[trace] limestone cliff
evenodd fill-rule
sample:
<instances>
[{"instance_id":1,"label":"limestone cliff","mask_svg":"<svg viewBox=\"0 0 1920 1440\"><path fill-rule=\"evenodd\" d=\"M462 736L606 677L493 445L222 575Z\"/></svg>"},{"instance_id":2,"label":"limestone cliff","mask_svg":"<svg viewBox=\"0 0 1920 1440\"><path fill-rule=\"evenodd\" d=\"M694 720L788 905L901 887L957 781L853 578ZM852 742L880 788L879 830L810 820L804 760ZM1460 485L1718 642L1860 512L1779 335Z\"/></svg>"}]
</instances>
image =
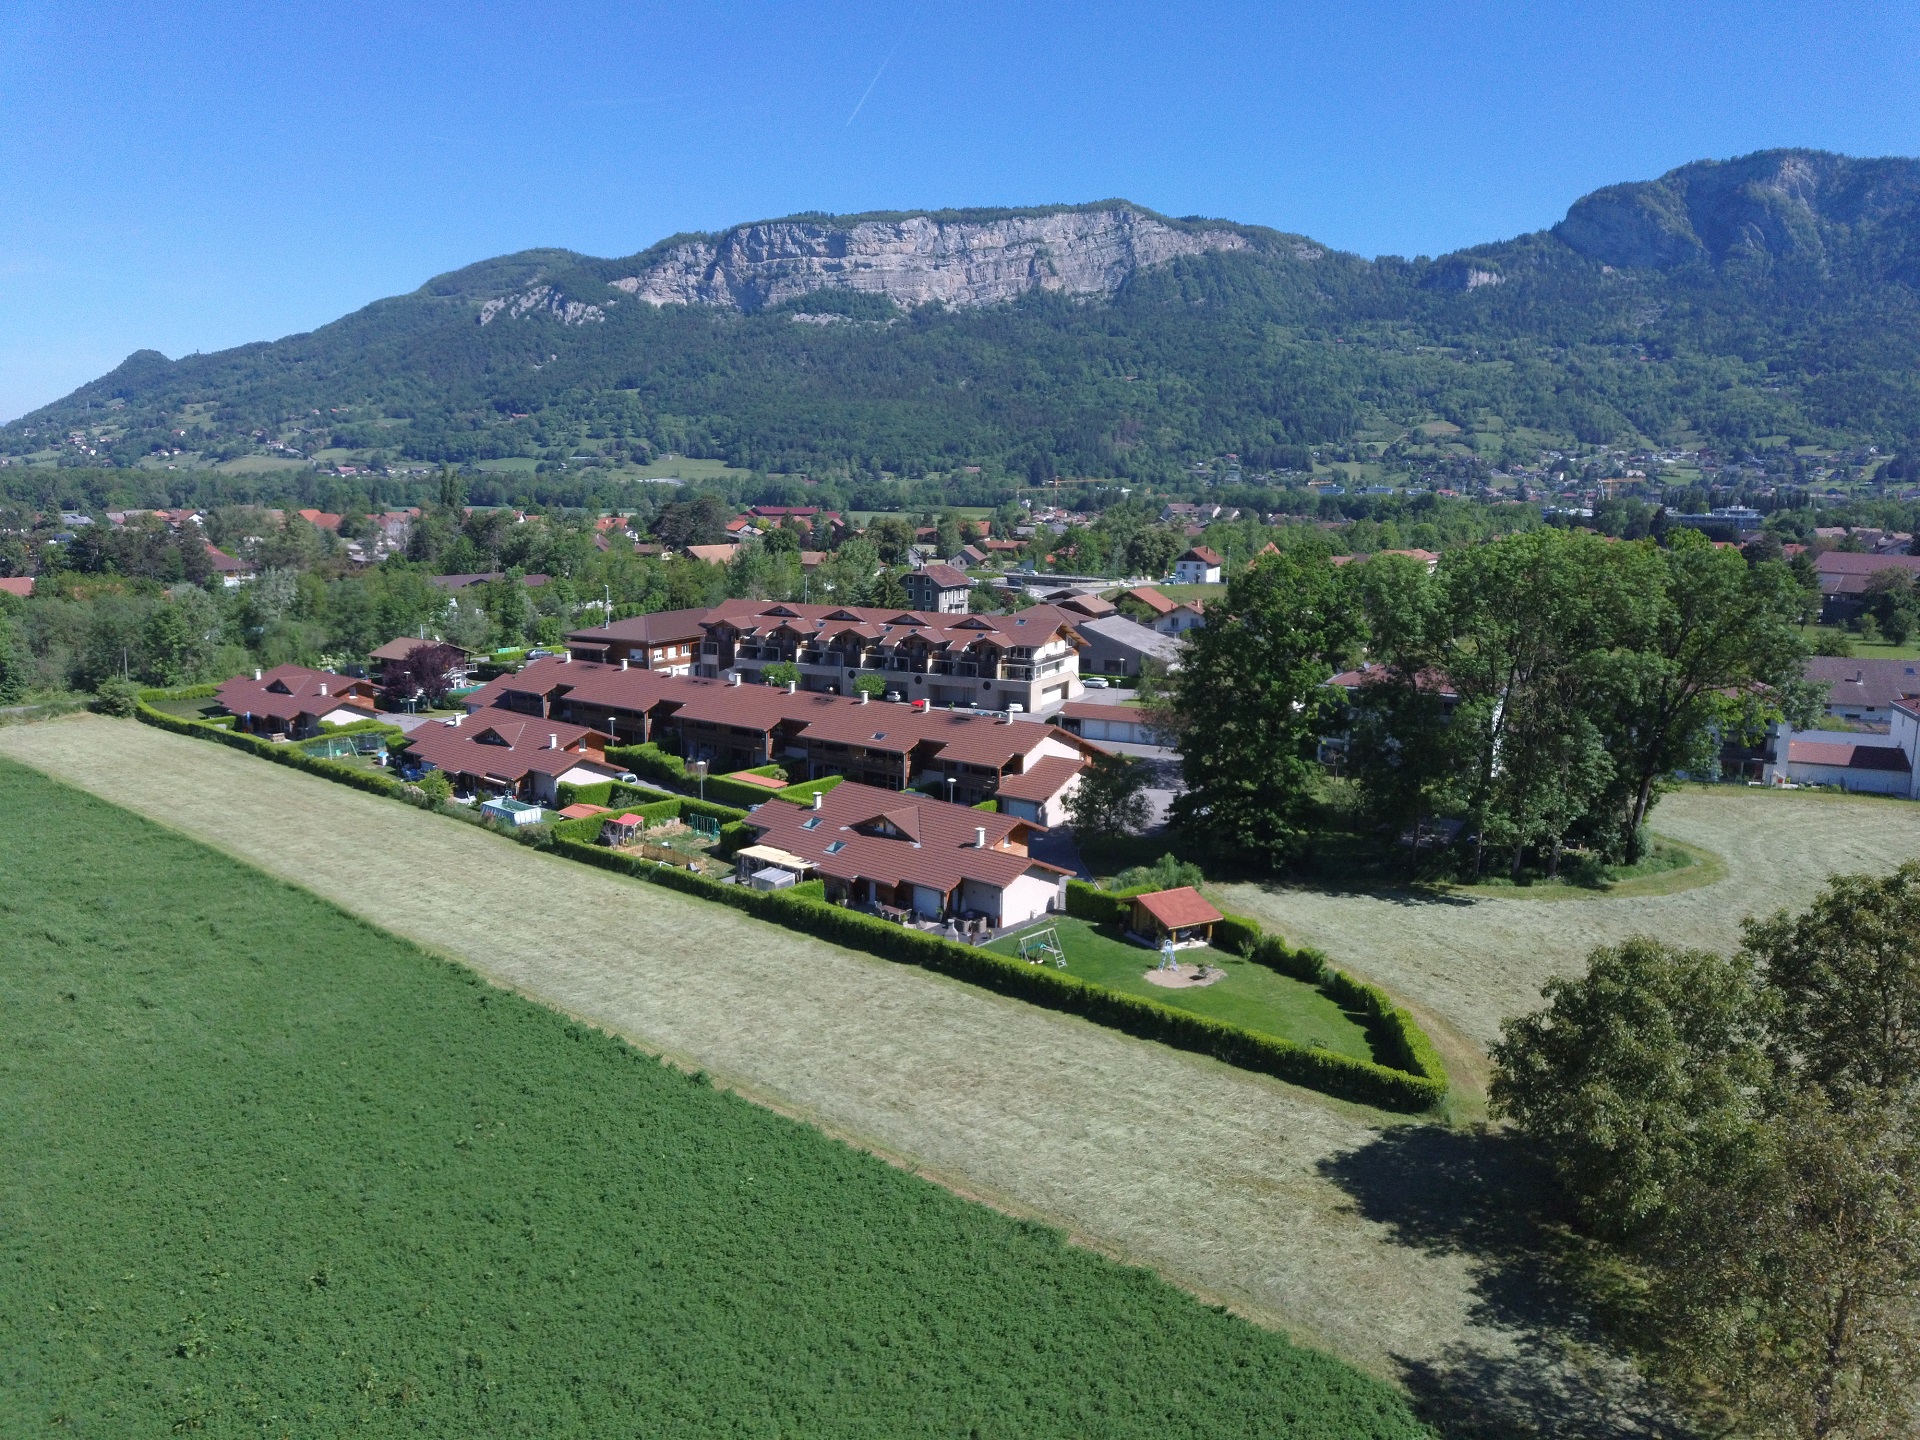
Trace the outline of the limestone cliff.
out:
<instances>
[{"instance_id":1,"label":"limestone cliff","mask_svg":"<svg viewBox=\"0 0 1920 1440\"><path fill-rule=\"evenodd\" d=\"M1007 301L1036 290L1076 296L1110 296L1134 273L1186 255L1247 248L1250 242L1236 230L1171 223L1132 207L1118 205L983 219L952 219L926 215L879 219L799 218L746 225L653 252L644 267L609 282L616 288L651 304L711 305L751 311L824 290L846 290L883 296L906 308L935 301L954 307L975 307Z\"/></svg>"}]
</instances>

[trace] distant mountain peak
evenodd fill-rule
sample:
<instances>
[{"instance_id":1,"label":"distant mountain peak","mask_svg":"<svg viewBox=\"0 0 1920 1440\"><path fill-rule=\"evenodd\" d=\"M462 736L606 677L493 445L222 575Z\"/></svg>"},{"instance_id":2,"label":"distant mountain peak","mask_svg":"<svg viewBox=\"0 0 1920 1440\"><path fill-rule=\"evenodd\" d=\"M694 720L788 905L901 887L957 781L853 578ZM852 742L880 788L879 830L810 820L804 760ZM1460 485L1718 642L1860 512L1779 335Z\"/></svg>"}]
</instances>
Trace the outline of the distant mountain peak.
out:
<instances>
[{"instance_id":1,"label":"distant mountain peak","mask_svg":"<svg viewBox=\"0 0 1920 1440\"><path fill-rule=\"evenodd\" d=\"M1136 273L1184 256L1248 248L1251 243L1240 227L1196 221L1174 221L1123 201L1048 210L953 212L841 217L810 215L741 225L719 234L678 239L644 253L633 271L610 280L613 288L652 304L708 305L752 312L821 291L842 290L882 296L906 308L933 302L963 309L998 303L1037 291L1077 296L1110 297Z\"/></svg>"},{"instance_id":2,"label":"distant mountain peak","mask_svg":"<svg viewBox=\"0 0 1920 1440\"><path fill-rule=\"evenodd\" d=\"M1656 180L1608 186L1576 201L1553 233L1579 253L1614 266L1672 269L1703 262L1717 266L1743 258L1785 258L1824 261L1838 228L1871 229L1896 220L1911 225L1920 217L1920 162L1905 158L1859 159L1808 149L1775 149L1723 161L1698 161L1679 167Z\"/></svg>"}]
</instances>

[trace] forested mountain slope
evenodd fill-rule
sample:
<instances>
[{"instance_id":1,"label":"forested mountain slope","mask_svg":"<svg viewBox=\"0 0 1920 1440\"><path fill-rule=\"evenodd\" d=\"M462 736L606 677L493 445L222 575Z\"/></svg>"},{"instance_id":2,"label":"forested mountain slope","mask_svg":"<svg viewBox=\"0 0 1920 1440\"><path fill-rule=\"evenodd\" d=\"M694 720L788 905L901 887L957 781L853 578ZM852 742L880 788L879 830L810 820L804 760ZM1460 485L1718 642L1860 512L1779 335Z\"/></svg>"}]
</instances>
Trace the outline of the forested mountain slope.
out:
<instances>
[{"instance_id":1,"label":"forested mountain slope","mask_svg":"<svg viewBox=\"0 0 1920 1440\"><path fill-rule=\"evenodd\" d=\"M794 218L670 240L620 260L541 249L481 262L301 336L173 361L147 350L63 400L0 430L0 452L48 455L73 427L94 426L90 463L128 463L170 447L220 459L275 445L305 455L331 446L428 461L598 453L616 458L673 450L766 470L940 472L966 463L1019 474L1170 475L1194 459L1233 452L1257 468L1286 460L1296 446L1392 432L1431 418L1592 443L1621 439L1747 441L1768 435L1906 446L1920 428L1920 162L1774 150L1727 162L1705 162L1580 198L1556 228L1434 259L1365 259L1262 227L1162 217L1123 201L1050 209Z\"/></svg>"}]
</instances>

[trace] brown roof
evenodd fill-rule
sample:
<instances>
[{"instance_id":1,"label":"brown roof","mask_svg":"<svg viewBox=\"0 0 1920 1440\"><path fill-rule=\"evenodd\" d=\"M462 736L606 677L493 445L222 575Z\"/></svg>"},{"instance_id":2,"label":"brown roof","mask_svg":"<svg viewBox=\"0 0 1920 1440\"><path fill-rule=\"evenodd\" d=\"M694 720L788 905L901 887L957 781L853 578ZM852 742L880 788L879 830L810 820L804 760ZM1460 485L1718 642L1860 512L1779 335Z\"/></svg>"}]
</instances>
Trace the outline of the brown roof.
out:
<instances>
[{"instance_id":1,"label":"brown roof","mask_svg":"<svg viewBox=\"0 0 1920 1440\"><path fill-rule=\"evenodd\" d=\"M16 578L0 578L0 591L24 598L33 596L35 584L34 577L18 577Z\"/></svg>"},{"instance_id":2,"label":"brown roof","mask_svg":"<svg viewBox=\"0 0 1920 1440\"><path fill-rule=\"evenodd\" d=\"M631 617L602 626L568 633L568 643L612 641L653 644L697 641L703 634L701 622L710 612L705 609L681 609Z\"/></svg>"},{"instance_id":3,"label":"brown roof","mask_svg":"<svg viewBox=\"0 0 1920 1440\"><path fill-rule=\"evenodd\" d=\"M1222 557L1207 547L1201 545L1191 548L1178 558L1182 560L1198 560L1210 566L1219 566L1224 564Z\"/></svg>"},{"instance_id":4,"label":"brown roof","mask_svg":"<svg viewBox=\"0 0 1920 1440\"><path fill-rule=\"evenodd\" d=\"M1158 615L1163 616L1172 612L1176 607L1175 602L1154 587L1148 586L1139 586L1126 591L1126 596L1144 605Z\"/></svg>"},{"instance_id":5,"label":"brown roof","mask_svg":"<svg viewBox=\"0 0 1920 1440\"><path fill-rule=\"evenodd\" d=\"M1027 872L1069 873L1003 847L1022 843L1034 827L1027 822L909 793L890 791L848 781L823 794L818 811L773 800L750 813L747 820L763 840L813 863L823 874L851 882L870 880L890 887L907 881L948 893L968 879L1001 889ZM986 847L974 844L980 830L985 830Z\"/></svg>"},{"instance_id":6,"label":"brown roof","mask_svg":"<svg viewBox=\"0 0 1920 1440\"><path fill-rule=\"evenodd\" d=\"M1221 921L1224 916L1191 886L1136 896L1134 903L1144 909L1169 931Z\"/></svg>"},{"instance_id":7,"label":"brown roof","mask_svg":"<svg viewBox=\"0 0 1920 1440\"><path fill-rule=\"evenodd\" d=\"M575 803L562 808L557 813L564 819L589 818L596 815L612 813L607 807L584 803Z\"/></svg>"},{"instance_id":8,"label":"brown roof","mask_svg":"<svg viewBox=\"0 0 1920 1440\"><path fill-rule=\"evenodd\" d=\"M562 774L584 761L601 761L600 751L611 738L600 731L555 720L521 715L505 710L480 711L462 724L447 723L422 725L407 736L407 755L449 772L489 777L517 785L528 773Z\"/></svg>"},{"instance_id":9,"label":"brown roof","mask_svg":"<svg viewBox=\"0 0 1920 1440\"><path fill-rule=\"evenodd\" d=\"M923 566L919 573L925 576L940 588L959 588L970 587L971 581L965 573L949 565L940 563L934 563Z\"/></svg>"},{"instance_id":10,"label":"brown roof","mask_svg":"<svg viewBox=\"0 0 1920 1440\"><path fill-rule=\"evenodd\" d=\"M1829 684L1828 705L1850 704L1870 708L1880 708L1900 700L1920 697L1920 660L1862 659L1816 656L1805 661L1804 675L1807 680Z\"/></svg>"},{"instance_id":11,"label":"brown roof","mask_svg":"<svg viewBox=\"0 0 1920 1440\"><path fill-rule=\"evenodd\" d=\"M1889 572L1897 572L1912 577L1920 575L1920 556L1871 554L1831 551L1815 556L1814 565L1822 595L1863 595L1875 576Z\"/></svg>"},{"instance_id":12,"label":"brown roof","mask_svg":"<svg viewBox=\"0 0 1920 1440\"><path fill-rule=\"evenodd\" d=\"M1044 756L1019 775L1003 777L998 786L997 795L1003 798L1042 803L1052 800L1088 763L1084 760L1053 756Z\"/></svg>"},{"instance_id":13,"label":"brown roof","mask_svg":"<svg viewBox=\"0 0 1920 1440\"><path fill-rule=\"evenodd\" d=\"M685 552L694 559L707 563L724 565L730 562L739 549L737 544L712 544L710 545L688 545Z\"/></svg>"},{"instance_id":14,"label":"brown roof","mask_svg":"<svg viewBox=\"0 0 1920 1440\"><path fill-rule=\"evenodd\" d=\"M255 567L250 563L227 554L216 547L210 542L203 542L212 568L216 572L224 574L252 574Z\"/></svg>"},{"instance_id":15,"label":"brown roof","mask_svg":"<svg viewBox=\"0 0 1920 1440\"><path fill-rule=\"evenodd\" d=\"M1789 762L1854 769L1893 772L1909 772L1910 764L1903 750L1896 746L1792 740L1788 748Z\"/></svg>"},{"instance_id":16,"label":"brown roof","mask_svg":"<svg viewBox=\"0 0 1920 1440\"><path fill-rule=\"evenodd\" d=\"M265 671L258 680L240 676L220 684L215 692L222 705L232 714L258 716L290 724L305 715L320 716L348 705L367 712L370 719L374 709L374 687L370 682L290 664Z\"/></svg>"},{"instance_id":17,"label":"brown roof","mask_svg":"<svg viewBox=\"0 0 1920 1440\"><path fill-rule=\"evenodd\" d=\"M370 659L385 661L390 660L404 660L416 650L425 647L451 643L442 640L403 636L390 641L370 652Z\"/></svg>"},{"instance_id":18,"label":"brown roof","mask_svg":"<svg viewBox=\"0 0 1920 1440\"><path fill-rule=\"evenodd\" d=\"M505 572L474 572L426 577L429 583L440 589L457 591L477 584L498 581L506 578ZM549 583L551 577L545 574L527 574L521 577L521 584L528 588L539 588Z\"/></svg>"}]
</instances>

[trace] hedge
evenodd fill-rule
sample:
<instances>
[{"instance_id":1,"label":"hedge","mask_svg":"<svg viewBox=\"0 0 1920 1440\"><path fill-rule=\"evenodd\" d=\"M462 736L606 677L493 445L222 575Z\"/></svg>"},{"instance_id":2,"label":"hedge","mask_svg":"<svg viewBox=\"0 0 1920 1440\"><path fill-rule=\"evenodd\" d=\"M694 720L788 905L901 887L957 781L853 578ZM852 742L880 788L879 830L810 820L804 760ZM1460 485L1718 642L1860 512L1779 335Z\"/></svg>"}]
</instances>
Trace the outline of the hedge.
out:
<instances>
[{"instance_id":1,"label":"hedge","mask_svg":"<svg viewBox=\"0 0 1920 1440\"><path fill-rule=\"evenodd\" d=\"M308 755L295 743L273 743L243 732L173 716L154 709L143 692L136 706L136 718L142 722L174 733L212 740L259 755L267 759L378 795L401 799L402 786L392 778ZM189 699L202 697L165 692L159 698Z\"/></svg>"},{"instance_id":2,"label":"hedge","mask_svg":"<svg viewBox=\"0 0 1920 1440\"><path fill-rule=\"evenodd\" d=\"M651 743L626 746L608 746L604 752L609 765L617 765L634 774L677 789L685 782L685 766L682 760Z\"/></svg>"},{"instance_id":3,"label":"hedge","mask_svg":"<svg viewBox=\"0 0 1920 1440\"><path fill-rule=\"evenodd\" d=\"M776 924L901 963L915 964L992 990L1080 1016L1142 1038L1160 1041L1352 1100L1387 1108L1418 1111L1432 1107L1445 1093L1444 1081L1306 1046L1104 988L1053 968L1039 967L848 908L831 905L791 888L764 892L701 877L681 869L623 855L555 835L554 851L587 864L723 903Z\"/></svg>"},{"instance_id":4,"label":"hedge","mask_svg":"<svg viewBox=\"0 0 1920 1440\"><path fill-rule=\"evenodd\" d=\"M826 794L842 783L844 776L830 775L815 780L796 782L777 792L770 792L775 798L801 805L810 805L814 794Z\"/></svg>"},{"instance_id":5,"label":"hedge","mask_svg":"<svg viewBox=\"0 0 1920 1440\"><path fill-rule=\"evenodd\" d=\"M734 907L797 931L899 962L914 964L1009 995L1351 1100L1392 1109L1420 1111L1439 1103L1448 1089L1445 1070L1425 1033L1384 992L1333 969L1314 951L1292 949L1248 920L1230 916L1233 937L1255 961L1318 984L1336 1001L1368 1018L1376 1047L1395 1063L1389 1067L1263 1034L1096 985L1056 969L1035 966L827 902L818 881L767 892L716 881L683 869L620 854L594 843L604 817L595 816L552 826L551 849L565 857ZM309 756L293 744L280 744L153 710L149 698L203 698L191 693L142 691L135 710L139 721L179 734L209 739L375 794L403 799L403 785L385 776ZM611 781L596 786L564 787L576 800L593 791L664 819L693 812L722 819L720 854L731 854L752 834L742 811ZM1067 913L1099 923L1125 923L1127 899L1146 890L1108 893L1072 880L1068 885Z\"/></svg>"}]
</instances>

